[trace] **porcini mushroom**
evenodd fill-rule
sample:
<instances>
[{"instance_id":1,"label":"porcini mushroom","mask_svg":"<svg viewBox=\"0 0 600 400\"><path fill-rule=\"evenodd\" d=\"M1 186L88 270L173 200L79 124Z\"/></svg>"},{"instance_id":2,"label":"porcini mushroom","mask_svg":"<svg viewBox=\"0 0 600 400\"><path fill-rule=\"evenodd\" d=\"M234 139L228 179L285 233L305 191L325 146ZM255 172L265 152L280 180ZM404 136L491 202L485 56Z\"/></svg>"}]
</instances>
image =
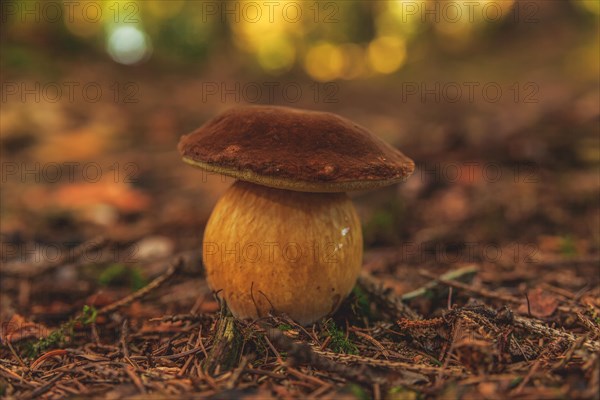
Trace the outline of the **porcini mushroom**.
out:
<instances>
[{"instance_id":1,"label":"porcini mushroom","mask_svg":"<svg viewBox=\"0 0 600 400\"><path fill-rule=\"evenodd\" d=\"M178 147L184 162L207 171L229 176L238 179L218 201L206 225L203 246L203 260L209 286L224 300L234 316L242 319L262 317L272 311L285 313L300 324L306 325L334 312L351 291L360 273L363 251L362 235L359 217L345 192L378 188L402 181L414 171L414 162L362 127L335 114L269 106L249 106L229 110L212 119L195 131L182 137Z\"/></svg>"}]
</instances>

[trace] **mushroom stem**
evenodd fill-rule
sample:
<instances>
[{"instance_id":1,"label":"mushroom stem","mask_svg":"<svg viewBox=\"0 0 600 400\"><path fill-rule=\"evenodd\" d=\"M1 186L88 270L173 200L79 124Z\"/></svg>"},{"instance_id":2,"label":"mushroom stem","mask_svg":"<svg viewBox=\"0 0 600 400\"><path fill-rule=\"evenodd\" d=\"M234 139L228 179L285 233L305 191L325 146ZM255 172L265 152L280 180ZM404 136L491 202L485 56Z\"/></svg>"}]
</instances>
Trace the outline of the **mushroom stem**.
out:
<instances>
[{"instance_id":1,"label":"mushroom stem","mask_svg":"<svg viewBox=\"0 0 600 400\"><path fill-rule=\"evenodd\" d=\"M204 235L203 257L209 285L227 304L234 316L238 318L256 318L266 316L271 311L285 313L300 324L309 324L335 311L352 289L360 272L362 261L362 235L360 221L352 203L345 193L310 193L276 189L237 180L218 202L207 224Z\"/></svg>"}]
</instances>

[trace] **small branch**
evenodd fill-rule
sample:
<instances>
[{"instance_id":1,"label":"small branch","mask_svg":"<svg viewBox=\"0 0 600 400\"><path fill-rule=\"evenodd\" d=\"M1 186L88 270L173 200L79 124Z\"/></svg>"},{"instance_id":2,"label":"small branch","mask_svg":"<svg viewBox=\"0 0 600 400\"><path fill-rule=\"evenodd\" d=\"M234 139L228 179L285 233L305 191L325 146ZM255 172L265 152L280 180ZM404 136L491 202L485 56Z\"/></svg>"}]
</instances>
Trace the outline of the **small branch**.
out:
<instances>
[{"instance_id":1,"label":"small branch","mask_svg":"<svg viewBox=\"0 0 600 400\"><path fill-rule=\"evenodd\" d=\"M277 348L286 352L289 360L292 361L291 367L300 364L304 364L327 371L336 373L350 380L367 383L371 383L375 381L382 381L381 376L374 371L371 366L363 364L360 369L350 367L325 357L318 353L329 354L329 352L322 352L311 347L309 344L301 342L295 342L276 329L268 327L264 327L266 337L270 339Z\"/></svg>"},{"instance_id":2,"label":"small branch","mask_svg":"<svg viewBox=\"0 0 600 400\"><path fill-rule=\"evenodd\" d=\"M164 273L156 278L144 287L116 302L106 306L98 310L98 314L108 314L145 296L162 285L177 272L178 269L182 267L183 263L183 259L179 256L168 268Z\"/></svg>"},{"instance_id":3,"label":"small branch","mask_svg":"<svg viewBox=\"0 0 600 400\"><path fill-rule=\"evenodd\" d=\"M521 304L521 300L512 296L490 291L484 288L476 288L457 281L445 279L429 272L424 270L420 270L419 274L436 280L444 284L472 293L485 297L510 303ZM572 334L548 327L546 323L529 318L514 316L514 326L524 329L527 329L542 335L554 338L562 337L572 343L577 341L577 337ZM594 351L600 350L600 342L588 340L584 344L585 347ZM566 310L571 311L567 307Z\"/></svg>"},{"instance_id":4,"label":"small branch","mask_svg":"<svg viewBox=\"0 0 600 400\"><path fill-rule=\"evenodd\" d=\"M64 265L69 262L73 262L77 260L87 253L101 249L108 245L110 242L106 237L97 237L81 244L70 251L62 254L55 261L48 261L38 265L34 265L29 262L10 262L3 265L1 270L3 274L23 278L30 278L51 272Z\"/></svg>"},{"instance_id":5,"label":"small branch","mask_svg":"<svg viewBox=\"0 0 600 400\"><path fill-rule=\"evenodd\" d=\"M554 338L563 338L572 343L576 343L578 339L575 335L549 327L543 322L532 319L516 316L514 318L514 325L517 327L528 330L546 336ZM582 345L592 351L600 351L600 343L597 341L585 340Z\"/></svg>"},{"instance_id":6,"label":"small branch","mask_svg":"<svg viewBox=\"0 0 600 400\"><path fill-rule=\"evenodd\" d=\"M425 270L418 270L420 275L433 279L448 286L460 289L479 296L510 303L517 304L523 304L523 300L508 294L499 293L482 287L477 288L449 278L444 275L438 277L434 274ZM569 313L573 313L575 308L563 305L559 305L556 310ZM527 294L525 294L526 302L528 302Z\"/></svg>"},{"instance_id":7,"label":"small branch","mask_svg":"<svg viewBox=\"0 0 600 400\"><path fill-rule=\"evenodd\" d=\"M413 310L398 297L394 295L393 291L384 287L383 283L371 275L364 272L359 278L358 283L376 302L380 304L389 312L393 315L394 319L404 319L416 320L422 318L417 312Z\"/></svg>"},{"instance_id":8,"label":"small branch","mask_svg":"<svg viewBox=\"0 0 600 400\"><path fill-rule=\"evenodd\" d=\"M424 286L411 292L407 293L402 296L402 301L408 301L418 297L424 296L427 292L432 290L439 286L440 281L443 282L447 280L452 281L456 280L461 281L470 282L475 274L478 272L478 268L474 265L468 266L447 272L438 278L437 276L432 274L428 275L423 274L419 271L420 274L435 280L430 282Z\"/></svg>"}]
</instances>

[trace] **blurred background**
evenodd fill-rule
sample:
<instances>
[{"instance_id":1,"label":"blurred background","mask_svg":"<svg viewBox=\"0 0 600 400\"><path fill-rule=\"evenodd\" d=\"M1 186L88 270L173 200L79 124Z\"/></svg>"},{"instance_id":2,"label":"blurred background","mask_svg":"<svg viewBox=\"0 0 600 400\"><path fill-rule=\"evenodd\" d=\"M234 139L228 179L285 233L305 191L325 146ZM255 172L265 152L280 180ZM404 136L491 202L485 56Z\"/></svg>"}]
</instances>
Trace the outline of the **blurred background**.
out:
<instances>
[{"instance_id":1,"label":"blurred background","mask_svg":"<svg viewBox=\"0 0 600 400\"><path fill-rule=\"evenodd\" d=\"M53 254L44 246L54 242L60 253L100 234L137 248L133 257L118 262L143 265L147 257L200 248L203 227L216 200L232 181L196 170L182 163L175 148L179 138L223 110L245 104L274 104L340 113L373 131L416 161L418 170L402 185L353 196L363 222L367 269L398 276L416 266L498 262L511 268L558 257L584 257L598 252L600 219L598 170L600 159L599 24L600 4L597 0L361 1L82 1L2 1L1 64L2 95L0 115L2 171L1 220L3 263L18 258L46 262ZM579 287L586 283L566 270L554 270L554 281Z\"/></svg>"}]
</instances>

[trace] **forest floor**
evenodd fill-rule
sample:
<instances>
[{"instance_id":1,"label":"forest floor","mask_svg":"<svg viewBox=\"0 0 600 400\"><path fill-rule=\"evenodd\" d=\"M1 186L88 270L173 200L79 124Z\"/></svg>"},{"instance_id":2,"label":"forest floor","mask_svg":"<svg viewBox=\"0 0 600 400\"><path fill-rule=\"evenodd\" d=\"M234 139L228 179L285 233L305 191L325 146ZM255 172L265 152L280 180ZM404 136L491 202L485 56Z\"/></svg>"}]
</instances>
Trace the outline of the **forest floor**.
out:
<instances>
[{"instance_id":1,"label":"forest floor","mask_svg":"<svg viewBox=\"0 0 600 400\"><path fill-rule=\"evenodd\" d=\"M2 266L0 270L0 396L17 399L104 396L108 398L300 398L304 397L378 399L465 398L598 398L600 391L600 224L597 90L581 82L536 80L542 89L543 101L527 104L510 101L500 104L401 102L393 93L402 83L340 83L338 103L314 105L302 100L296 106L334 111L357 120L398 147L418 163L415 175L399 186L352 196L363 222L365 253L363 272L354 291L335 314L309 327L298 326L284 315L273 315L254 321L236 321L220 306L204 280L200 249L203 228L216 199L231 182L202 174L180 162L176 149L177 139L220 110L235 105L209 100L200 107L192 100L202 88L202 80L192 78L182 86L180 73L157 81L152 74L132 74L119 76L119 83L136 82L141 101L134 104L115 103L112 97L94 104L38 102L2 105ZM100 63L71 73L79 81L117 73ZM428 80L445 78L433 66Z\"/></svg>"}]
</instances>

